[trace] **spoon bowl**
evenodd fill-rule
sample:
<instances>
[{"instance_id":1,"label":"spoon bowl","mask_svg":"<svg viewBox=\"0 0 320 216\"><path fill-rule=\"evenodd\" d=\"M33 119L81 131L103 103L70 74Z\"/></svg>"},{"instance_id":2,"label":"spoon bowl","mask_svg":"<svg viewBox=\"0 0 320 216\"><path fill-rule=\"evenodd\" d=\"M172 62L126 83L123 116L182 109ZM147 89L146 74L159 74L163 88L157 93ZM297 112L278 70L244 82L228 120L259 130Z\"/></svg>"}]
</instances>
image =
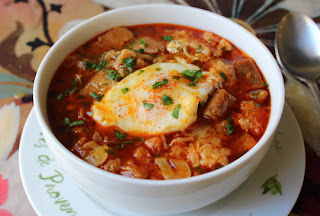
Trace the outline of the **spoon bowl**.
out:
<instances>
[{"instance_id":1,"label":"spoon bowl","mask_svg":"<svg viewBox=\"0 0 320 216\"><path fill-rule=\"evenodd\" d=\"M276 37L275 52L276 50L276 57L280 65L287 73L291 74L308 85L314 94L319 111L320 111L320 91L315 81L320 77L320 30L316 23L309 17L297 12L291 12L282 19L279 25Z\"/></svg>"}]
</instances>

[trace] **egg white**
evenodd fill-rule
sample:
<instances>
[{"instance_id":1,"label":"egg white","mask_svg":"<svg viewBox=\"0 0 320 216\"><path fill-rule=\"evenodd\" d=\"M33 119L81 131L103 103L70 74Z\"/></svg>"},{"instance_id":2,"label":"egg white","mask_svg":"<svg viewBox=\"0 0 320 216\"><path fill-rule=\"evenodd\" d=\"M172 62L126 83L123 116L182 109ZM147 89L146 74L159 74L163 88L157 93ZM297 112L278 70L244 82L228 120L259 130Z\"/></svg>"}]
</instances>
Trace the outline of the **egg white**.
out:
<instances>
[{"instance_id":1,"label":"egg white","mask_svg":"<svg viewBox=\"0 0 320 216\"><path fill-rule=\"evenodd\" d=\"M183 131L190 125L196 121L199 101L202 105L207 101L208 97L213 91L217 78L208 72L203 72L202 77L196 82L196 86L192 87L187 85L192 81L183 78L182 72L186 70L199 70L199 67L190 64L184 65L177 63L157 63L140 69L129 75L111 88L104 96L100 102L96 102L92 107L93 117L97 122L104 126L116 126L129 133L135 133L149 135L163 134L178 131ZM173 99L173 103L169 105L163 105L161 99L164 94ZM160 82L164 79L168 79L168 83L160 87L153 89L153 84ZM178 118L174 118L172 114L175 108L179 103L180 105ZM150 110L142 104L144 100L148 103L155 105ZM129 90L123 94L122 89L129 88ZM172 77L179 76L178 80Z\"/></svg>"}]
</instances>

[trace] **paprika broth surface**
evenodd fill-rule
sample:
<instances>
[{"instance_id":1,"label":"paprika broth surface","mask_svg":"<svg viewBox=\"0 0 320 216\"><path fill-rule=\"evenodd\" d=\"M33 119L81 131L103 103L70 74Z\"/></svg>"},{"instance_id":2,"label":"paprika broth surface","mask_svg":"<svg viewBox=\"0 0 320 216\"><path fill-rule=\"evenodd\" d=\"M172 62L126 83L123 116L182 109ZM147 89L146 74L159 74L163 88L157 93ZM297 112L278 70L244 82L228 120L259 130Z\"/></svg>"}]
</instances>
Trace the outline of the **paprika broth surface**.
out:
<instances>
[{"instance_id":1,"label":"paprika broth surface","mask_svg":"<svg viewBox=\"0 0 320 216\"><path fill-rule=\"evenodd\" d=\"M271 108L268 84L253 59L248 56L228 41L212 33L189 27L170 24L148 24L124 27L115 27L92 39L68 55L56 72L49 87L47 105L50 125L58 140L79 157L92 165L113 173L135 178L167 180L190 177L213 171L229 164L247 152L259 141L267 126Z\"/></svg>"}]
</instances>

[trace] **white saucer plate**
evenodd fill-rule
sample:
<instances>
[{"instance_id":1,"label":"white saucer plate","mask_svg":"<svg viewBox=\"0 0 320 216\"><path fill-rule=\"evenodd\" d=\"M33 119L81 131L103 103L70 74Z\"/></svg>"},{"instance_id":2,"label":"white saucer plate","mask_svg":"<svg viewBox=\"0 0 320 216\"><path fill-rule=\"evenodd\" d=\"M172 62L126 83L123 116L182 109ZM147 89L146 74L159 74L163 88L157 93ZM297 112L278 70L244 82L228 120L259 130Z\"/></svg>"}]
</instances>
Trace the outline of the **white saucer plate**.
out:
<instances>
[{"instance_id":1,"label":"white saucer plate","mask_svg":"<svg viewBox=\"0 0 320 216\"><path fill-rule=\"evenodd\" d=\"M254 173L238 188L230 194L217 202L206 207L194 211L174 215L177 216L249 216L283 216L288 215L296 201L300 191L303 182L305 169L305 154L303 138L298 124L289 106L286 104L276 135L270 148L266 156ZM28 118L23 131L20 144L20 171L23 184L28 197L33 207L39 216L73 215L84 216L92 215L95 216L110 216L116 215L123 216L138 215L109 207L103 207L98 204L79 188L57 163L47 146L41 132L34 110L32 110ZM282 186L282 194L271 195L270 193L262 194L263 190L261 186L268 178L276 175Z\"/></svg>"}]
</instances>

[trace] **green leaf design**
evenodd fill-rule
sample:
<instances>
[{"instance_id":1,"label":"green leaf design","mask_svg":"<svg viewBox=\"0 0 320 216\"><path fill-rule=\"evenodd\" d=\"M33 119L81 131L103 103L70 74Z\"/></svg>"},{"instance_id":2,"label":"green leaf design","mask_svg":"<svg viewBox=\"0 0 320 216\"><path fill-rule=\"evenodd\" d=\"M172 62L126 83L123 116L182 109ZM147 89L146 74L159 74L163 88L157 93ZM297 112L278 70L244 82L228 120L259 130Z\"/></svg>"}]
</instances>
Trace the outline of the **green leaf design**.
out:
<instances>
[{"instance_id":1,"label":"green leaf design","mask_svg":"<svg viewBox=\"0 0 320 216\"><path fill-rule=\"evenodd\" d=\"M282 194L282 188L281 184L277 179L277 175L273 176L266 180L262 186L260 187L263 188L263 194L265 194L269 192L269 190L272 195L276 195L278 192L281 196Z\"/></svg>"}]
</instances>

